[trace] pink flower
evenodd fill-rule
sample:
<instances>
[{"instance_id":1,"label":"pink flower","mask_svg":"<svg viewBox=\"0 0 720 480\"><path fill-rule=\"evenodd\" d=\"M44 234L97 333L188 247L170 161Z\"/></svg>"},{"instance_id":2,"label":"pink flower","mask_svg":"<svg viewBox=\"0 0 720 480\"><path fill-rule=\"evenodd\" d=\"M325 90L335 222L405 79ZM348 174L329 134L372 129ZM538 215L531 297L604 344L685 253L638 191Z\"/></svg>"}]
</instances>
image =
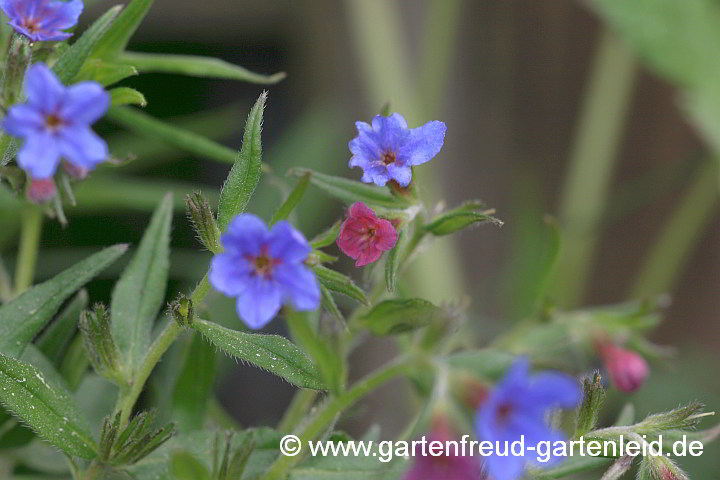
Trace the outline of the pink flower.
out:
<instances>
[{"instance_id":1,"label":"pink flower","mask_svg":"<svg viewBox=\"0 0 720 480\"><path fill-rule=\"evenodd\" d=\"M450 444L443 455L438 456L426 455L428 456L417 455L413 465L406 473L402 480L483 480L487 478L479 452L472 452L477 455L470 455L469 440L466 445L467 449L464 456L460 446L461 440L453 432L445 419L436 419L428 439L428 446L432 442L442 442L443 446ZM455 451L454 443L458 443L458 452Z\"/></svg>"},{"instance_id":2,"label":"pink flower","mask_svg":"<svg viewBox=\"0 0 720 480\"><path fill-rule=\"evenodd\" d=\"M612 344L604 344L599 347L600 353L604 359L613 384L621 391L626 392L631 392L636 390L644 384L649 374L649 367L645 359L637 353L619 347Z\"/></svg>"},{"instance_id":3,"label":"pink flower","mask_svg":"<svg viewBox=\"0 0 720 480\"><path fill-rule=\"evenodd\" d=\"M357 202L350 207L347 218L341 227L337 240L338 247L347 255L356 260L356 266L360 267L376 261L384 252L393 248L397 240L397 233L390 221L378 218L374 211L361 202Z\"/></svg>"},{"instance_id":4,"label":"pink flower","mask_svg":"<svg viewBox=\"0 0 720 480\"><path fill-rule=\"evenodd\" d=\"M27 196L30 201L37 204L44 203L54 198L56 194L56 187L52 178L48 179L30 179L30 185L27 191Z\"/></svg>"}]
</instances>

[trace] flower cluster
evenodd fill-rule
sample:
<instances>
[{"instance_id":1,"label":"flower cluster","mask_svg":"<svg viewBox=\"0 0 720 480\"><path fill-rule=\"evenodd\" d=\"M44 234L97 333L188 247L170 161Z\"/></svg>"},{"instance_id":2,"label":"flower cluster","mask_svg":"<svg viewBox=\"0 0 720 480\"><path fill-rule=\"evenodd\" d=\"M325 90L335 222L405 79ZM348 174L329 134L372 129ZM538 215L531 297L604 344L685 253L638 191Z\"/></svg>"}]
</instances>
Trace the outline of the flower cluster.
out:
<instances>
[{"instance_id":1,"label":"flower cluster","mask_svg":"<svg viewBox=\"0 0 720 480\"><path fill-rule=\"evenodd\" d=\"M83 10L83 0L60 1L56 0L1 0L0 7L9 19L9 23L15 31L26 36L31 42L46 41L59 41L69 39L73 34L64 31L76 25L79 17Z\"/></svg>"}]
</instances>

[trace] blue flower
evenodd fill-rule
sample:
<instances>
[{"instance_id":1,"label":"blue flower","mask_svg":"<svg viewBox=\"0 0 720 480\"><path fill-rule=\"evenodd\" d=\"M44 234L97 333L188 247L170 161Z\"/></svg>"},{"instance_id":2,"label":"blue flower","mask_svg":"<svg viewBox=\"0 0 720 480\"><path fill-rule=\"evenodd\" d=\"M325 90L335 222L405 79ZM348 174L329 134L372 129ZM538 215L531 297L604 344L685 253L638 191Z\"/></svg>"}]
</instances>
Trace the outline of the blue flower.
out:
<instances>
[{"instance_id":1,"label":"blue flower","mask_svg":"<svg viewBox=\"0 0 720 480\"><path fill-rule=\"evenodd\" d=\"M563 434L548 427L546 423L546 413L553 408L575 408L582 399L582 393L578 382L566 375L560 373L546 372L530 375L528 359L521 359L516 361L502 381L497 384L484 404L479 408L476 418L476 434L480 440L492 442L494 454L486 458L488 470L494 480L514 480L522 477L526 462L537 461L537 452L528 451L528 446L535 447L539 442L546 441L554 442L565 440ZM520 440L524 435L526 456L513 456L505 445ZM500 442L499 451L507 455L497 455L496 442Z\"/></svg>"},{"instance_id":2,"label":"blue flower","mask_svg":"<svg viewBox=\"0 0 720 480\"><path fill-rule=\"evenodd\" d=\"M388 117L377 115L372 121L372 126L364 122L356 122L358 134L349 144L349 149L353 155L349 162L349 167L359 167L363 169L363 182L384 186L389 181L393 180L403 187L408 186L412 179L412 167L429 161L438 154L444 143L444 139L447 128L443 122L431 121L418 128L410 129L402 115L394 113Z\"/></svg>"},{"instance_id":3,"label":"blue flower","mask_svg":"<svg viewBox=\"0 0 720 480\"><path fill-rule=\"evenodd\" d=\"M296 310L308 311L318 309L321 294L314 273L304 264L312 249L304 236L285 221L278 222L269 230L262 220L252 214L240 214L232 220L226 233L222 235L221 242L225 250L212 259L209 281L214 288L228 296L237 297L237 313L250 329L260 329L270 322L284 303L291 303Z\"/></svg>"},{"instance_id":4,"label":"blue flower","mask_svg":"<svg viewBox=\"0 0 720 480\"><path fill-rule=\"evenodd\" d=\"M0 7L9 18L8 24L12 26L15 31L27 37L32 41L62 41L73 35L64 31L76 25L78 18L83 10L83 0L73 0L68 2L45 0L0 0Z\"/></svg>"},{"instance_id":5,"label":"blue flower","mask_svg":"<svg viewBox=\"0 0 720 480\"><path fill-rule=\"evenodd\" d=\"M109 154L107 144L91 130L90 125L103 116L109 108L110 97L100 84L93 82L82 82L66 88L44 64L34 64L28 71L25 82L26 103L11 107L3 123L3 128L11 135L25 139L25 143L17 155L18 165L29 173L32 178L45 179L53 176L61 159L64 159L79 169L91 170L98 164L106 160Z\"/></svg>"}]
</instances>

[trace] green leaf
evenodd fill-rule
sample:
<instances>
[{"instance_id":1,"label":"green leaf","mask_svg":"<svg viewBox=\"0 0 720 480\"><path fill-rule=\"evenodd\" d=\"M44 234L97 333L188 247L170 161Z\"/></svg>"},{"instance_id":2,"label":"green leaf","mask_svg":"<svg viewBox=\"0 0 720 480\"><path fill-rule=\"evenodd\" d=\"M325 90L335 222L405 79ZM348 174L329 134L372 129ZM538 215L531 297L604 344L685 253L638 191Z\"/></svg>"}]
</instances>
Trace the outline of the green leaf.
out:
<instances>
[{"instance_id":1,"label":"green leaf","mask_svg":"<svg viewBox=\"0 0 720 480\"><path fill-rule=\"evenodd\" d=\"M278 209L273 215L269 223L271 226L281 220L286 220L297 206L301 200L309 184L309 174L300 178L297 184L283 204Z\"/></svg>"},{"instance_id":2,"label":"green leaf","mask_svg":"<svg viewBox=\"0 0 720 480\"><path fill-rule=\"evenodd\" d=\"M287 308L287 322L291 335L313 358L315 363L331 393L338 394L343 390L346 376L345 363L332 343L320 337L310 323L308 312L300 312Z\"/></svg>"},{"instance_id":3,"label":"green leaf","mask_svg":"<svg viewBox=\"0 0 720 480\"><path fill-rule=\"evenodd\" d=\"M321 233L311 240L310 242L313 249L317 249L324 248L331 245L335 242L341 228L343 221L338 221L329 228L329 229Z\"/></svg>"},{"instance_id":4,"label":"green leaf","mask_svg":"<svg viewBox=\"0 0 720 480\"><path fill-rule=\"evenodd\" d=\"M162 141L182 150L204 157L224 163L234 163L237 158L237 153L231 149L197 134L169 124L154 118L137 109L125 107L115 107L108 110L107 118L112 121L129 129L139 135L150 138L154 141Z\"/></svg>"},{"instance_id":5,"label":"green leaf","mask_svg":"<svg viewBox=\"0 0 720 480\"><path fill-rule=\"evenodd\" d=\"M326 456L328 457L317 456L292 469L287 476L288 480L398 480L408 468L410 463L409 459L398 457L389 462L382 462L378 460L384 457L378 446L374 443L371 455Z\"/></svg>"},{"instance_id":6,"label":"green leaf","mask_svg":"<svg viewBox=\"0 0 720 480\"><path fill-rule=\"evenodd\" d=\"M313 269L320 284L330 290L345 295L366 305L370 304L363 290L358 286L347 276L336 271L330 269L321 265L316 265Z\"/></svg>"},{"instance_id":7,"label":"green leaf","mask_svg":"<svg viewBox=\"0 0 720 480\"><path fill-rule=\"evenodd\" d=\"M111 305L112 333L118 348L124 359L123 365L129 369L126 373L132 374L135 368L146 354L150 345L152 328L159 312L164 304L169 267L170 235L173 209L172 194L167 194L157 208L138 248L132 260L118 281L113 291Z\"/></svg>"},{"instance_id":8,"label":"green leaf","mask_svg":"<svg viewBox=\"0 0 720 480\"><path fill-rule=\"evenodd\" d=\"M343 324L345 324L345 319L343 315L339 309L329 289L321 284L320 287L322 295L322 306L338 320Z\"/></svg>"},{"instance_id":9,"label":"green leaf","mask_svg":"<svg viewBox=\"0 0 720 480\"><path fill-rule=\"evenodd\" d=\"M246 122L242 148L233 165L221 192L218 210L218 225L221 232L225 231L232 218L244 211L259 181L262 168L262 149L261 136L263 117L267 96L267 92L263 92L258 99L249 114Z\"/></svg>"},{"instance_id":10,"label":"green leaf","mask_svg":"<svg viewBox=\"0 0 720 480\"><path fill-rule=\"evenodd\" d=\"M207 78L227 79L262 84L275 84L287 77L283 71L272 75L264 75L252 72L242 67L232 64L220 59L201 56L179 55L125 52L118 57L116 61L136 67L142 73L168 73Z\"/></svg>"},{"instance_id":11,"label":"green leaf","mask_svg":"<svg viewBox=\"0 0 720 480\"><path fill-rule=\"evenodd\" d=\"M359 321L375 335L390 335L404 333L428 325L441 313L441 309L424 299L393 299L383 301L376 305L368 312L359 317Z\"/></svg>"},{"instance_id":12,"label":"green leaf","mask_svg":"<svg viewBox=\"0 0 720 480\"><path fill-rule=\"evenodd\" d=\"M83 65L79 72L75 77L74 82L87 81L94 81L99 83L104 86L108 86L130 77L138 75L137 69L130 65L109 62L99 59L89 58Z\"/></svg>"},{"instance_id":13,"label":"green leaf","mask_svg":"<svg viewBox=\"0 0 720 480\"><path fill-rule=\"evenodd\" d=\"M400 265L400 261L401 257L400 252L405 249L407 233L403 231L399 231L396 244L388 254L385 266L385 278L387 291L391 293L395 291L398 272Z\"/></svg>"},{"instance_id":14,"label":"green leaf","mask_svg":"<svg viewBox=\"0 0 720 480\"><path fill-rule=\"evenodd\" d=\"M147 106L147 101L142 93L130 87L118 87L110 90L111 100L111 105L114 107L125 105L137 105L143 107Z\"/></svg>"},{"instance_id":15,"label":"green leaf","mask_svg":"<svg viewBox=\"0 0 720 480\"><path fill-rule=\"evenodd\" d=\"M184 364L174 387L172 398L172 419L180 430L196 430L202 428L206 419L207 409L212 395L216 366L216 357L214 347L200 335L194 335L187 351Z\"/></svg>"},{"instance_id":16,"label":"green leaf","mask_svg":"<svg viewBox=\"0 0 720 480\"><path fill-rule=\"evenodd\" d=\"M374 186L340 177L328 175L305 169L293 169L290 173L299 176L303 176L309 173L311 174L310 180L312 184L319 188L331 196L347 204L351 204L357 202L363 202L371 206L379 206L391 209L403 209L413 205L408 199L401 196L395 196L386 188Z\"/></svg>"},{"instance_id":17,"label":"green leaf","mask_svg":"<svg viewBox=\"0 0 720 480\"><path fill-rule=\"evenodd\" d=\"M125 8L112 26L97 43L92 53L93 57L98 58L106 59L115 57L125 49L129 41L146 15L153 3L153 0L132 0Z\"/></svg>"},{"instance_id":18,"label":"green leaf","mask_svg":"<svg viewBox=\"0 0 720 480\"><path fill-rule=\"evenodd\" d=\"M90 55L93 48L100 39L110 28L122 8L121 6L115 6L109 10L97 20L83 34L73 45L64 52L53 66L52 69L62 83L69 84L80 71L84 63Z\"/></svg>"},{"instance_id":19,"label":"green leaf","mask_svg":"<svg viewBox=\"0 0 720 480\"><path fill-rule=\"evenodd\" d=\"M474 375L482 379L494 381L499 379L503 376L513 363L515 356L504 351L491 349L476 350L464 351L452 354L446 357L446 361L451 367L465 371Z\"/></svg>"},{"instance_id":20,"label":"green leaf","mask_svg":"<svg viewBox=\"0 0 720 480\"><path fill-rule=\"evenodd\" d=\"M170 469L174 480L211 480L211 476L206 466L191 454L185 451L179 451L172 454L171 461L171 465Z\"/></svg>"},{"instance_id":21,"label":"green leaf","mask_svg":"<svg viewBox=\"0 0 720 480\"><path fill-rule=\"evenodd\" d=\"M72 340L76 332L80 314L87 307L89 300L87 290L81 289L51 324L39 337L35 343L42 353L55 365L59 365L65 352Z\"/></svg>"},{"instance_id":22,"label":"green leaf","mask_svg":"<svg viewBox=\"0 0 720 480\"><path fill-rule=\"evenodd\" d=\"M17 357L22 353L25 347L45 326L67 298L74 292L115 261L127 250L127 245L118 245L108 248L87 258L48 281L36 286L0 308L0 352L8 356Z\"/></svg>"},{"instance_id":23,"label":"green leaf","mask_svg":"<svg viewBox=\"0 0 720 480\"><path fill-rule=\"evenodd\" d=\"M302 350L284 337L274 335L252 334L228 329L207 321L197 319L192 323L192 328L201 333L214 345L233 357L249 363L283 378L296 386L318 390L324 390L325 386L321 380L320 375L312 361Z\"/></svg>"},{"instance_id":24,"label":"green leaf","mask_svg":"<svg viewBox=\"0 0 720 480\"><path fill-rule=\"evenodd\" d=\"M71 455L89 459L96 455L96 445L89 431L85 420L79 411L70 393L48 383L40 372L31 365L0 354L0 401L10 410L24 421L42 438Z\"/></svg>"},{"instance_id":25,"label":"green leaf","mask_svg":"<svg viewBox=\"0 0 720 480\"><path fill-rule=\"evenodd\" d=\"M503 222L489 214L494 210L479 212L475 210L474 205L466 205L444 213L435 218L434 220L423 227L426 230L436 236L443 236L451 234L471 226L479 224L491 223L502 227Z\"/></svg>"}]
</instances>

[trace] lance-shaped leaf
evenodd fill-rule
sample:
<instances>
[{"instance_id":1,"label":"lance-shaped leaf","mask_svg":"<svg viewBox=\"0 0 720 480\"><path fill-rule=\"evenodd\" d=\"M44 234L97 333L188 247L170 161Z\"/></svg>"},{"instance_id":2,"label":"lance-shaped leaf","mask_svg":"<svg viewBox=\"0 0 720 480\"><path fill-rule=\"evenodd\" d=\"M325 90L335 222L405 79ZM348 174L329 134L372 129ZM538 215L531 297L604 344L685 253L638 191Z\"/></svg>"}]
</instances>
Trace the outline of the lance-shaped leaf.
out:
<instances>
[{"instance_id":1,"label":"lance-shaped leaf","mask_svg":"<svg viewBox=\"0 0 720 480\"><path fill-rule=\"evenodd\" d=\"M314 237L310 242L313 249L318 249L326 247L332 245L336 240L342 225L343 221L337 221L337 222L330 227L330 228Z\"/></svg>"},{"instance_id":2,"label":"lance-shaped leaf","mask_svg":"<svg viewBox=\"0 0 720 480\"><path fill-rule=\"evenodd\" d=\"M261 135L265 105L267 97L267 92L263 92L255 103L248 116L245 127L242 148L232 167L221 192L218 210L218 225L221 232L225 231L232 218L244 211L259 181L262 168L262 148Z\"/></svg>"},{"instance_id":3,"label":"lance-shaped leaf","mask_svg":"<svg viewBox=\"0 0 720 480\"><path fill-rule=\"evenodd\" d=\"M368 312L359 317L359 321L375 335L389 335L403 333L428 325L438 316L442 314L442 310L426 300L420 299L394 299L383 301L375 306Z\"/></svg>"},{"instance_id":4,"label":"lance-shaped leaf","mask_svg":"<svg viewBox=\"0 0 720 480\"><path fill-rule=\"evenodd\" d=\"M395 291L402 255L400 254L404 251L407 244L407 240L408 234L404 231L400 231L397 238L396 245L392 248L388 254L385 266L385 278L387 291L391 293Z\"/></svg>"},{"instance_id":5,"label":"lance-shaped leaf","mask_svg":"<svg viewBox=\"0 0 720 480\"><path fill-rule=\"evenodd\" d=\"M473 350L468 350L449 355L446 360L449 365L454 368L466 371L480 378L490 380L497 380L505 374L515 360L513 355L504 351L491 349Z\"/></svg>"},{"instance_id":6,"label":"lance-shaped leaf","mask_svg":"<svg viewBox=\"0 0 720 480\"><path fill-rule=\"evenodd\" d=\"M118 82L129 77L138 75L137 69L130 65L109 62L99 59L89 58L83 65L81 69L75 77L75 82L86 81L94 81L99 83L104 86L108 86Z\"/></svg>"},{"instance_id":7,"label":"lance-shaped leaf","mask_svg":"<svg viewBox=\"0 0 720 480\"><path fill-rule=\"evenodd\" d=\"M325 267L321 265L317 265L313 269L320 284L330 290L345 295L366 305L370 303L366 296L364 291L358 286L347 276L338 272Z\"/></svg>"},{"instance_id":8,"label":"lance-shaped leaf","mask_svg":"<svg viewBox=\"0 0 720 480\"><path fill-rule=\"evenodd\" d=\"M478 204L474 203L471 203L443 213L422 228L436 236L443 236L451 234L471 226L487 223L491 223L500 226L504 223L491 215L495 210L490 210L478 211Z\"/></svg>"},{"instance_id":9,"label":"lance-shaped leaf","mask_svg":"<svg viewBox=\"0 0 720 480\"><path fill-rule=\"evenodd\" d=\"M127 250L127 245L118 245L106 249L87 258L48 281L36 286L0 308L0 352L8 356L17 357L21 354L28 343L43 329L67 298L74 292L119 258Z\"/></svg>"},{"instance_id":10,"label":"lance-shaped leaf","mask_svg":"<svg viewBox=\"0 0 720 480\"><path fill-rule=\"evenodd\" d=\"M351 204L360 201L372 206L378 206L393 209L401 209L406 208L412 205L411 201L405 197L393 195L388 188L379 187L339 177L324 174L304 169L294 169L290 173L301 176L311 173L310 179L311 183L333 197L347 204Z\"/></svg>"},{"instance_id":11,"label":"lance-shaped leaf","mask_svg":"<svg viewBox=\"0 0 720 480\"><path fill-rule=\"evenodd\" d=\"M106 13L93 23L73 45L64 52L53 66L52 69L60 81L68 85L80 71L84 63L90 55L94 46L110 28L122 8L121 6L115 6L107 11Z\"/></svg>"},{"instance_id":12,"label":"lance-shaped leaf","mask_svg":"<svg viewBox=\"0 0 720 480\"><path fill-rule=\"evenodd\" d=\"M110 90L111 100L111 105L114 107L125 105L137 105L143 107L147 106L147 101L142 93L130 87L118 87Z\"/></svg>"},{"instance_id":13,"label":"lance-shaped leaf","mask_svg":"<svg viewBox=\"0 0 720 480\"><path fill-rule=\"evenodd\" d=\"M212 343L226 353L238 359L268 371L283 378L296 386L324 391L325 386L317 369L310 358L297 346L284 337L273 335L253 334L231 330L201 319L197 319L192 323L192 328L201 333Z\"/></svg>"},{"instance_id":14,"label":"lance-shaped leaf","mask_svg":"<svg viewBox=\"0 0 720 480\"><path fill-rule=\"evenodd\" d=\"M234 163L238 157L236 152L203 136L158 120L134 108L122 107L110 108L107 115L108 119L127 128L140 135L150 138L154 141L160 140L180 149L200 156L205 157L224 163Z\"/></svg>"},{"instance_id":15,"label":"lance-shaped leaf","mask_svg":"<svg viewBox=\"0 0 720 480\"><path fill-rule=\"evenodd\" d=\"M252 72L242 67L232 64L220 59L200 56L124 52L115 61L134 66L142 73L168 73L207 78L228 79L260 84L276 84L287 76L283 71L272 75L264 75Z\"/></svg>"},{"instance_id":16,"label":"lance-shaped leaf","mask_svg":"<svg viewBox=\"0 0 720 480\"><path fill-rule=\"evenodd\" d=\"M44 376L32 365L0 354L0 401L11 411L31 427L40 437L73 456L89 459L95 457L97 448L87 426L87 421L83 417L69 392L47 382Z\"/></svg>"},{"instance_id":17,"label":"lance-shaped leaf","mask_svg":"<svg viewBox=\"0 0 720 480\"><path fill-rule=\"evenodd\" d=\"M152 327L159 312L164 303L169 264L169 249L172 214L172 195L168 194L158 206L144 235L139 247L132 260L117 283L113 292L111 305L112 333L125 365L131 373L147 352L150 344Z\"/></svg>"},{"instance_id":18,"label":"lance-shaped leaf","mask_svg":"<svg viewBox=\"0 0 720 480\"><path fill-rule=\"evenodd\" d=\"M172 398L172 417L180 431L197 430L202 428L206 419L207 409L211 398L215 376L216 364L215 348L200 335L194 335L185 356L184 364L175 383Z\"/></svg>"},{"instance_id":19,"label":"lance-shaped leaf","mask_svg":"<svg viewBox=\"0 0 720 480\"><path fill-rule=\"evenodd\" d=\"M95 46L92 53L93 57L105 59L112 58L116 56L123 51L146 15L153 3L153 0L132 0L117 18L112 26L102 37Z\"/></svg>"},{"instance_id":20,"label":"lance-shaped leaf","mask_svg":"<svg viewBox=\"0 0 720 480\"><path fill-rule=\"evenodd\" d=\"M281 220L286 220L297 206L302 198L309 184L309 174L300 178L297 184L290 193L288 197L273 215L269 223L271 226Z\"/></svg>"},{"instance_id":21,"label":"lance-shaped leaf","mask_svg":"<svg viewBox=\"0 0 720 480\"><path fill-rule=\"evenodd\" d=\"M39 336L35 343L42 353L55 365L59 365L66 350L73 338L75 334L81 312L87 307L89 299L86 290L82 289L75 296L61 312L45 331Z\"/></svg>"}]
</instances>

